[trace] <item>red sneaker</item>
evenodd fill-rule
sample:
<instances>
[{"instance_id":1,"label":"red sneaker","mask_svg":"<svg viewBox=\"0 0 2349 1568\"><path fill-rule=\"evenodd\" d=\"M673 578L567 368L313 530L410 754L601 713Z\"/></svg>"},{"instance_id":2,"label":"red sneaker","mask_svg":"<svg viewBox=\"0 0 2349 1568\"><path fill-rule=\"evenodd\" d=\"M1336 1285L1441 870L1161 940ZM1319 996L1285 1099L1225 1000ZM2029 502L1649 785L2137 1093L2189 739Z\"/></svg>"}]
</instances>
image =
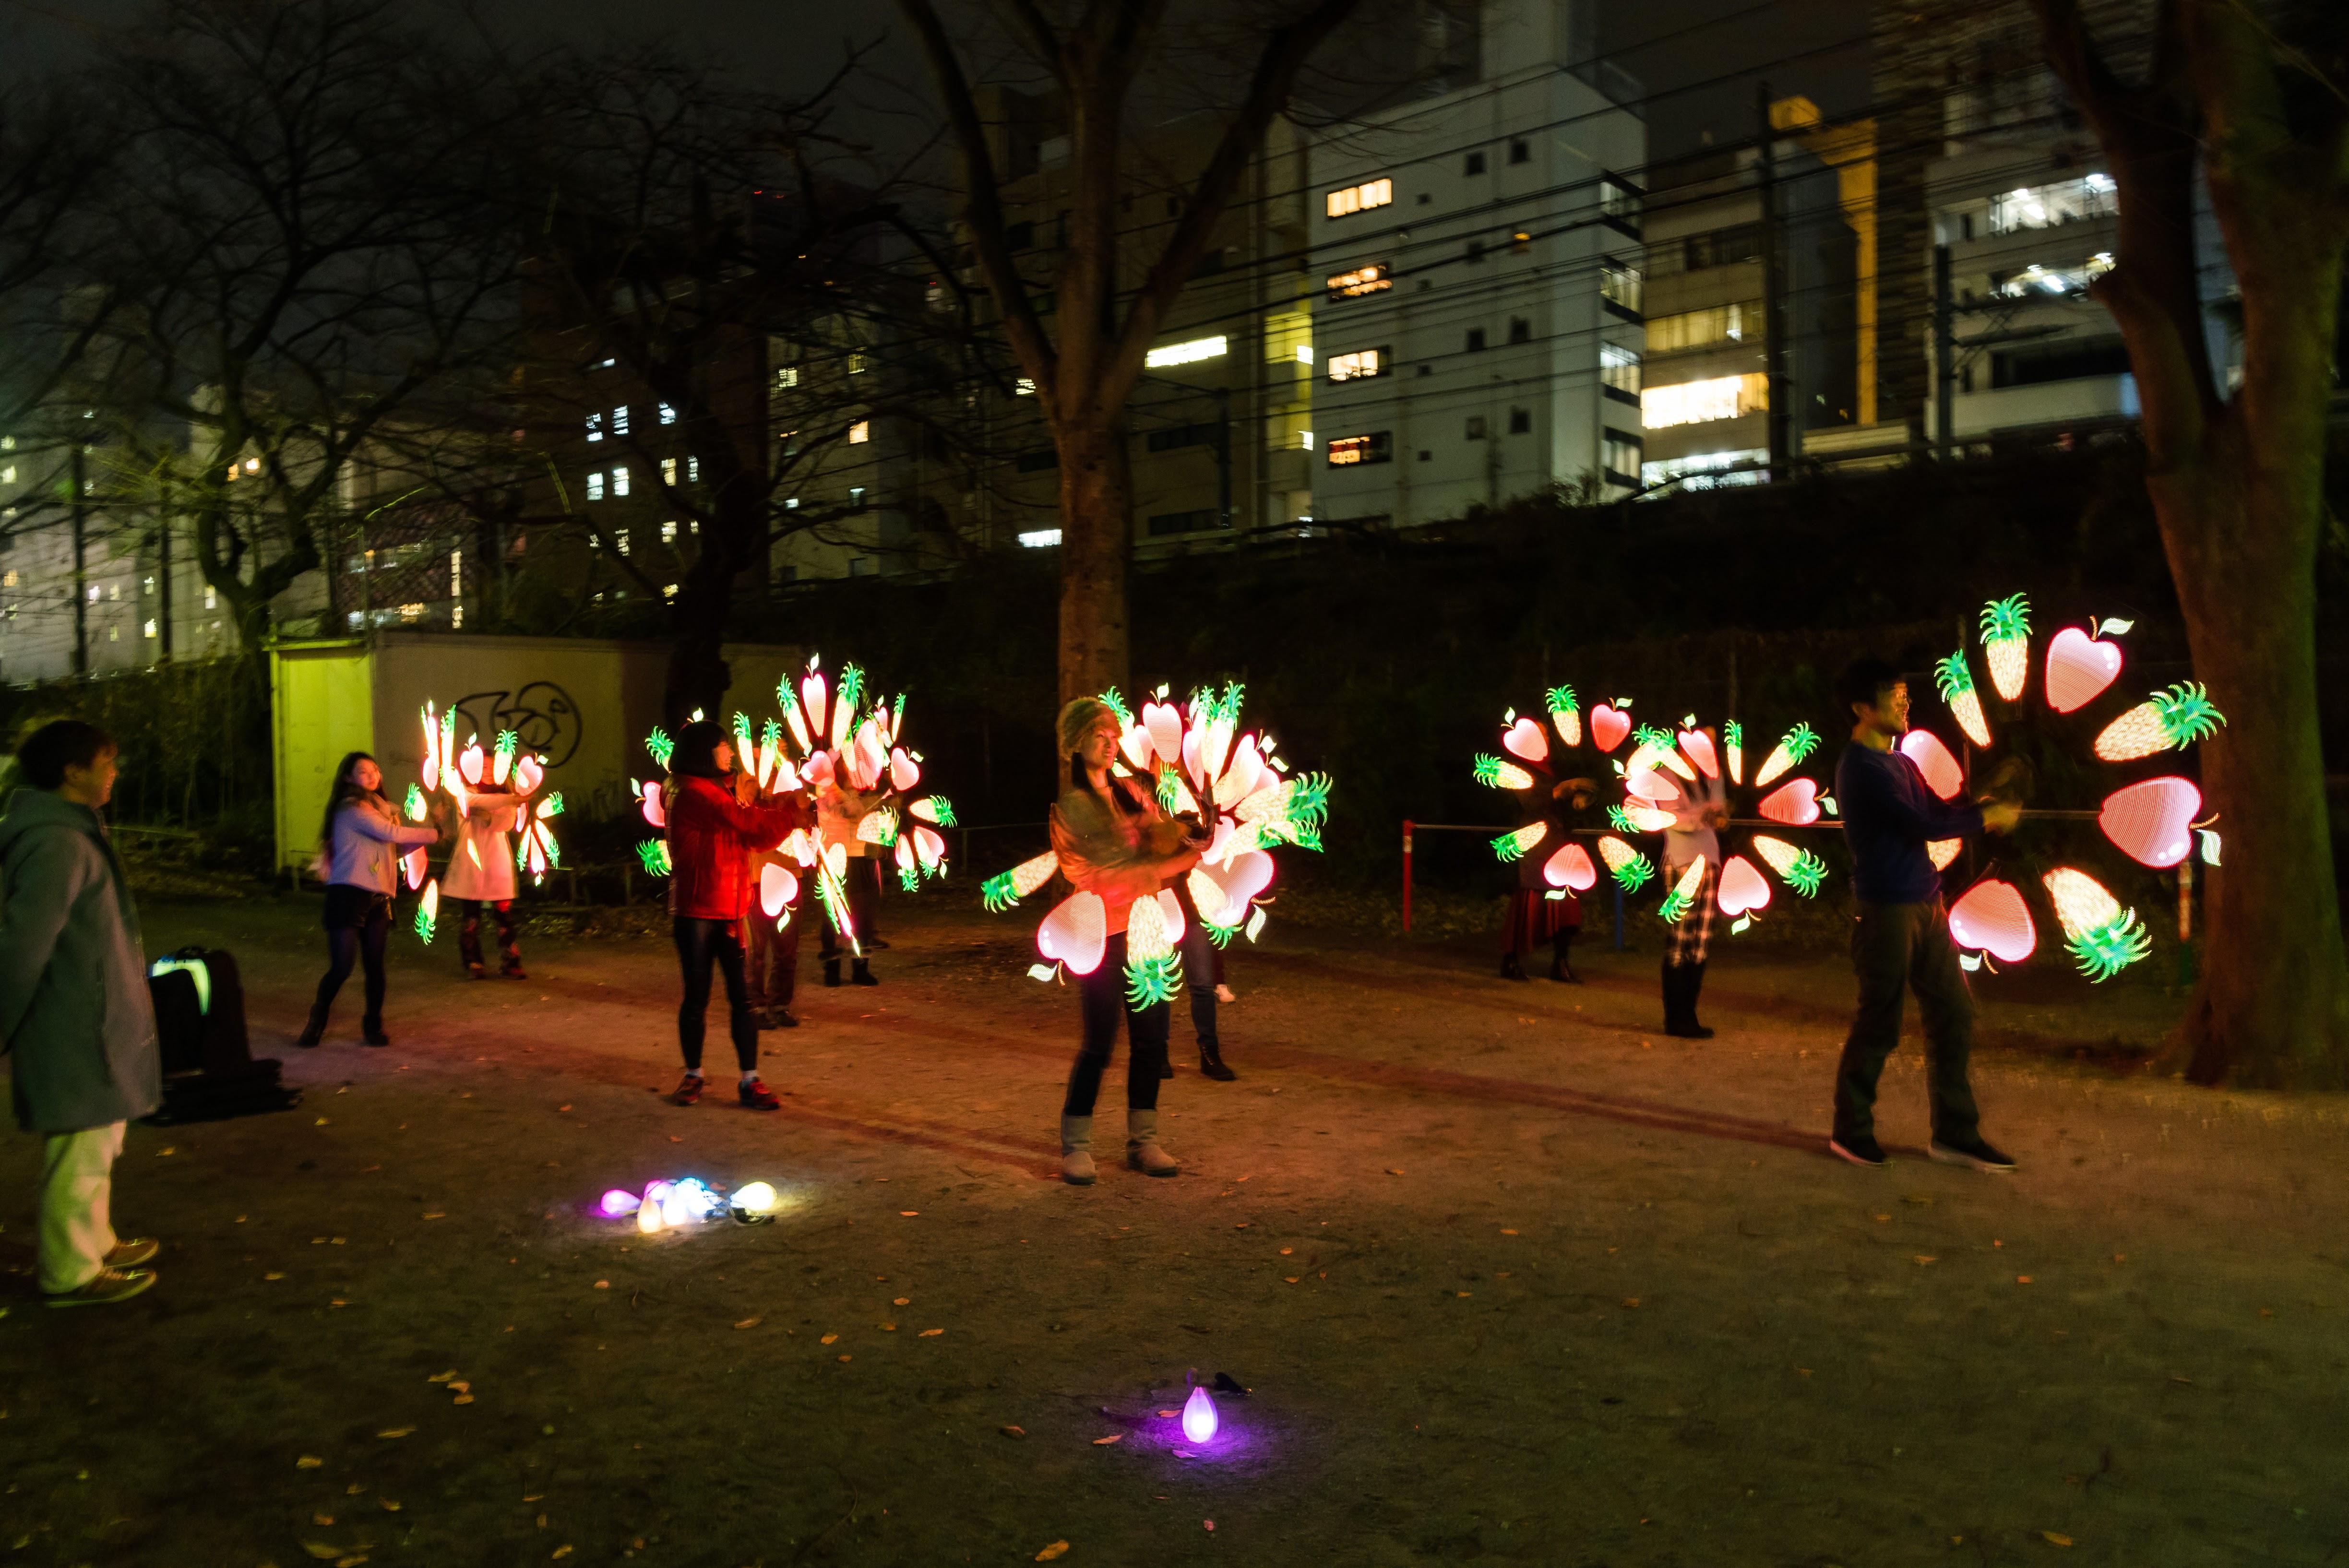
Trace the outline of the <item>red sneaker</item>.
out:
<instances>
[{"instance_id":1,"label":"red sneaker","mask_svg":"<svg viewBox=\"0 0 2349 1568\"><path fill-rule=\"evenodd\" d=\"M672 1104L687 1108L696 1104L700 1100L703 1086L703 1078L698 1074L688 1074L683 1077L678 1088L669 1098Z\"/></svg>"},{"instance_id":2,"label":"red sneaker","mask_svg":"<svg viewBox=\"0 0 2349 1568\"><path fill-rule=\"evenodd\" d=\"M761 1081L753 1079L750 1083L738 1085L738 1097L743 1108L762 1111L775 1111L781 1109L780 1099Z\"/></svg>"}]
</instances>

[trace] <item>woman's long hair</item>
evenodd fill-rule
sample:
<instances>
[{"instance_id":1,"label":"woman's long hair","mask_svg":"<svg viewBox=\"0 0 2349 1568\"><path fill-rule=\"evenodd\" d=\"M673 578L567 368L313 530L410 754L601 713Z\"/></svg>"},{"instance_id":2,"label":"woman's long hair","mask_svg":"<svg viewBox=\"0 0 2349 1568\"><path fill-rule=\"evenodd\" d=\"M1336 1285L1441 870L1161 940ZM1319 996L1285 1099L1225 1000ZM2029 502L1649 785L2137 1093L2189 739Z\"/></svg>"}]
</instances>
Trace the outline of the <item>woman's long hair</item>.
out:
<instances>
[{"instance_id":1,"label":"woman's long hair","mask_svg":"<svg viewBox=\"0 0 2349 1568\"><path fill-rule=\"evenodd\" d=\"M355 750L347 754L338 765L322 820L319 841L322 848L331 849L334 821L337 813L347 804L370 796L378 800L383 799L379 791L370 791L360 788L354 776L356 768L361 761L376 762L371 754Z\"/></svg>"}]
</instances>

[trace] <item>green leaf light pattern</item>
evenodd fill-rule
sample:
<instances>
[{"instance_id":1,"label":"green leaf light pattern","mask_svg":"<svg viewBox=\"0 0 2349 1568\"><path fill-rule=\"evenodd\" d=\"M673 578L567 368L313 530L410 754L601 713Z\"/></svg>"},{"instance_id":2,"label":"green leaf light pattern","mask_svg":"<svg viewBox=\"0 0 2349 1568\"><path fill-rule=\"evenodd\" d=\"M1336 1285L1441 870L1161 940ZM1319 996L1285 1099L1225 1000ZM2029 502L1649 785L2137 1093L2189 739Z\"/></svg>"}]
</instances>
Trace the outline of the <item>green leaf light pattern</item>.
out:
<instances>
[{"instance_id":1,"label":"green leaf light pattern","mask_svg":"<svg viewBox=\"0 0 2349 1568\"><path fill-rule=\"evenodd\" d=\"M949 829L958 827L958 822L952 805L946 797L934 795L928 798L933 815L933 820L937 826Z\"/></svg>"},{"instance_id":2,"label":"green leaf light pattern","mask_svg":"<svg viewBox=\"0 0 2349 1568\"><path fill-rule=\"evenodd\" d=\"M639 842L636 849L645 872L653 876L668 876L672 868L667 844L665 840L650 839Z\"/></svg>"},{"instance_id":3,"label":"green leaf light pattern","mask_svg":"<svg viewBox=\"0 0 2349 1568\"><path fill-rule=\"evenodd\" d=\"M1181 990L1182 970L1179 954L1170 954L1163 956L1129 962L1126 968L1128 1003L1138 1010L1170 1000Z\"/></svg>"},{"instance_id":4,"label":"green leaf light pattern","mask_svg":"<svg viewBox=\"0 0 2349 1568\"><path fill-rule=\"evenodd\" d=\"M2082 971L2094 982L2108 979L2124 968L2151 954L2152 940L2133 910L2125 912L2121 917L2071 937L2065 944Z\"/></svg>"},{"instance_id":5,"label":"green leaf light pattern","mask_svg":"<svg viewBox=\"0 0 2349 1568\"><path fill-rule=\"evenodd\" d=\"M1133 714L1116 687L1112 686L1100 694L1098 699L1110 708L1118 720L1122 728L1130 728L1133 721Z\"/></svg>"},{"instance_id":6,"label":"green leaf light pattern","mask_svg":"<svg viewBox=\"0 0 2349 1568\"><path fill-rule=\"evenodd\" d=\"M645 743L647 751L657 764L665 769L668 768L675 746L673 739L660 727L656 727L647 737Z\"/></svg>"},{"instance_id":7,"label":"green leaf light pattern","mask_svg":"<svg viewBox=\"0 0 2349 1568\"><path fill-rule=\"evenodd\" d=\"M844 705L853 712L863 698L866 676L858 665L848 664L841 671L836 701Z\"/></svg>"}]
</instances>

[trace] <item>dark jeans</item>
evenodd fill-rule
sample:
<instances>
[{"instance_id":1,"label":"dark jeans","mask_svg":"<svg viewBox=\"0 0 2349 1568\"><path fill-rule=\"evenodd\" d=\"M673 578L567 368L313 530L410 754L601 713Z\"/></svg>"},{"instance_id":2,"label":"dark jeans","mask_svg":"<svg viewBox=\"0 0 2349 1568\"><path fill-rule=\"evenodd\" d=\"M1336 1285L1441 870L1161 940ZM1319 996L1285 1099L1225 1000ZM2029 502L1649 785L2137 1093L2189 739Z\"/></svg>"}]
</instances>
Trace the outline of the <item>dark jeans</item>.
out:
<instances>
[{"instance_id":1,"label":"dark jeans","mask_svg":"<svg viewBox=\"0 0 2349 1568\"><path fill-rule=\"evenodd\" d=\"M881 860L873 857L858 858L849 858L842 881L846 898L850 926L860 946L870 943L875 932ZM823 960L836 962L842 944L828 916L822 921L820 955Z\"/></svg>"},{"instance_id":2,"label":"dark jeans","mask_svg":"<svg viewBox=\"0 0 2349 1568\"><path fill-rule=\"evenodd\" d=\"M1186 929L1180 946L1183 964L1184 986L1188 995L1190 1010L1197 1040L1204 1047L1218 1046L1216 989L1220 969L1220 954L1202 921L1189 912L1186 898Z\"/></svg>"},{"instance_id":3,"label":"dark jeans","mask_svg":"<svg viewBox=\"0 0 2349 1568\"><path fill-rule=\"evenodd\" d=\"M713 959L723 978L730 1012L730 1031L741 1071L750 1072L758 1061L758 1032L747 995L743 954L737 922L679 916L673 918L673 939L681 963L684 993L678 1014L679 1042L685 1068L691 1072L700 1071Z\"/></svg>"},{"instance_id":4,"label":"dark jeans","mask_svg":"<svg viewBox=\"0 0 2349 1568\"><path fill-rule=\"evenodd\" d=\"M485 903L493 914L498 933L502 973L519 971L521 964L512 900L490 901L461 899L453 901L460 913L460 950L461 960L470 969L482 966L481 938L481 913Z\"/></svg>"},{"instance_id":5,"label":"dark jeans","mask_svg":"<svg viewBox=\"0 0 2349 1568\"><path fill-rule=\"evenodd\" d=\"M1878 1084L1885 1062L1899 1042L1904 985L1917 995L1927 1035L1932 1134L1937 1140L1964 1142L1977 1139L1979 1112L1968 1078L1974 1013L1941 900L1911 904L1858 904L1850 947L1859 989L1857 1013L1842 1052L1836 1080L1834 1129L1837 1138L1872 1136Z\"/></svg>"},{"instance_id":6,"label":"dark jeans","mask_svg":"<svg viewBox=\"0 0 2349 1568\"><path fill-rule=\"evenodd\" d=\"M802 919L801 906L791 906L792 923L781 931L776 931L774 918L766 915L756 901L747 919L749 936L746 979L748 992L752 1007L788 1009L795 995L796 968Z\"/></svg>"},{"instance_id":7,"label":"dark jeans","mask_svg":"<svg viewBox=\"0 0 2349 1568\"><path fill-rule=\"evenodd\" d=\"M1168 1043L1171 1006L1163 1002L1137 1010L1128 1003L1125 975L1126 940L1123 933L1109 937L1100 966L1079 980L1083 1043L1072 1068L1063 1108L1064 1116L1092 1116L1114 1044L1120 1015L1125 1017L1130 1045L1126 1087L1128 1109L1154 1109Z\"/></svg>"},{"instance_id":8,"label":"dark jeans","mask_svg":"<svg viewBox=\"0 0 2349 1568\"><path fill-rule=\"evenodd\" d=\"M389 922L390 898L367 889L338 883L327 887L323 923L327 934L329 965L316 990L311 1021L314 1028L324 1028L333 1002L357 960L364 964L364 1029L379 1033L386 990L384 958Z\"/></svg>"}]
</instances>

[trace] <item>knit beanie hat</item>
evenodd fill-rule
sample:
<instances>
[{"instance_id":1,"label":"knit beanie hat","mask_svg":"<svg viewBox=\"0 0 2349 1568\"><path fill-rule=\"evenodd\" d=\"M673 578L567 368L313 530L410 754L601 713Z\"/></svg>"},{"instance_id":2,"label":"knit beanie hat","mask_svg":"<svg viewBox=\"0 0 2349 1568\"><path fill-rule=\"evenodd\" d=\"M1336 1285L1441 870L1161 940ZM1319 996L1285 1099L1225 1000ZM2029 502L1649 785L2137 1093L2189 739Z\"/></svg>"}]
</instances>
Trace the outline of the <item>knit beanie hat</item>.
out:
<instances>
[{"instance_id":1,"label":"knit beanie hat","mask_svg":"<svg viewBox=\"0 0 2349 1568\"><path fill-rule=\"evenodd\" d=\"M1097 696L1079 696L1064 705L1058 717L1057 729L1060 758L1064 762L1078 752L1085 737L1101 717L1107 715L1114 718L1114 711Z\"/></svg>"},{"instance_id":2,"label":"knit beanie hat","mask_svg":"<svg viewBox=\"0 0 2349 1568\"><path fill-rule=\"evenodd\" d=\"M714 751L720 743L731 743L729 732L716 721L704 719L683 725L677 737L669 770L676 774L715 779L721 776L714 762Z\"/></svg>"}]
</instances>

